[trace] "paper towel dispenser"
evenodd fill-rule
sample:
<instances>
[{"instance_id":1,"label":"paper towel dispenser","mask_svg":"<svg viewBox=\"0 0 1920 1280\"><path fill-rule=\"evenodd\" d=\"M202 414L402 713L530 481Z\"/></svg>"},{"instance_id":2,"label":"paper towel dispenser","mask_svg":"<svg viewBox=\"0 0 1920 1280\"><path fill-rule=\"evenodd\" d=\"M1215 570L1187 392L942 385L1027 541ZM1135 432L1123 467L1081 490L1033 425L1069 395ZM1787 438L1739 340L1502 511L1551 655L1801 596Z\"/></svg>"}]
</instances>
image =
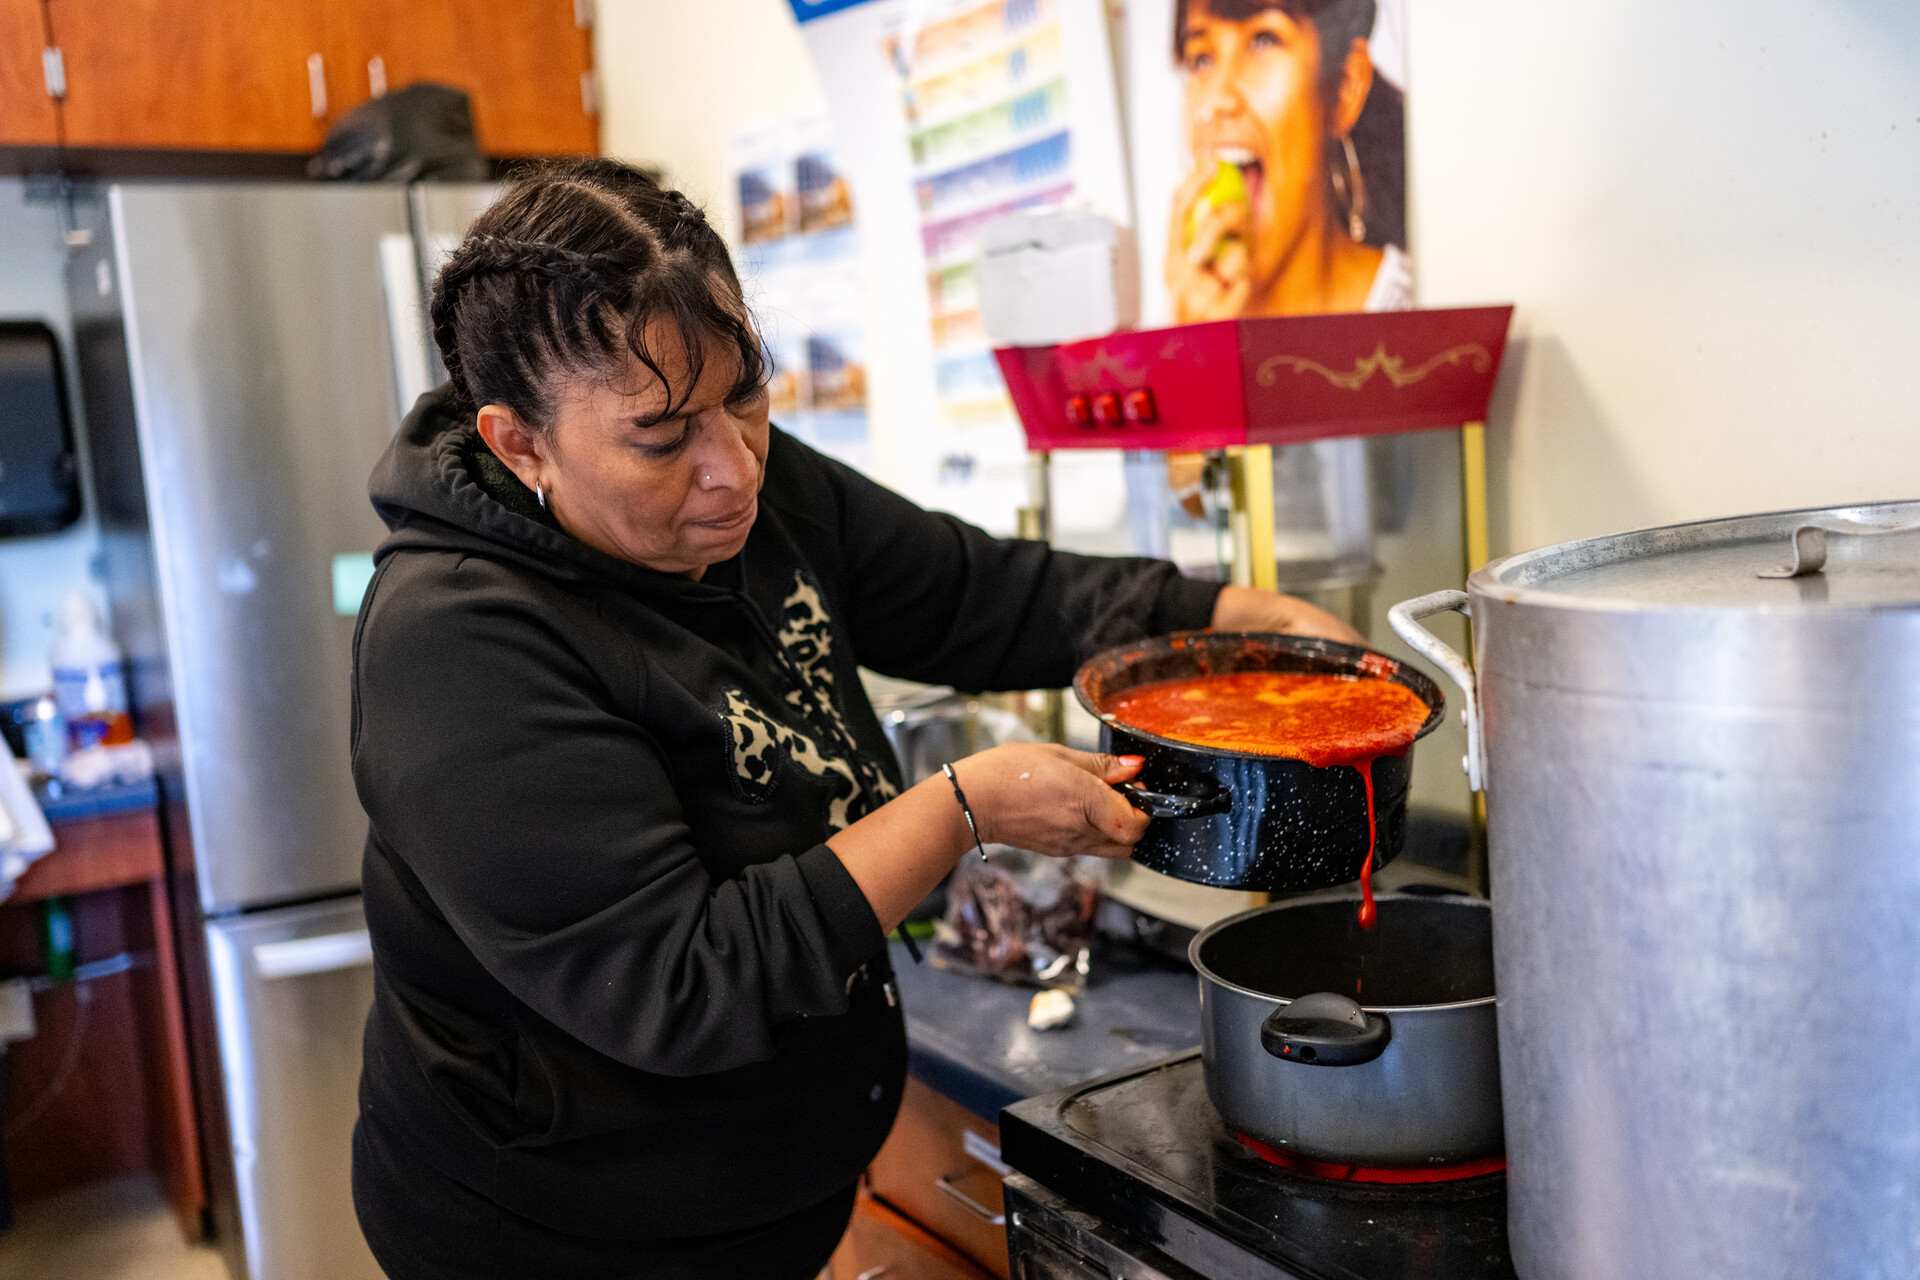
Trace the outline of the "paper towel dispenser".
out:
<instances>
[{"instance_id":1,"label":"paper towel dispenser","mask_svg":"<svg viewBox=\"0 0 1920 1280\"><path fill-rule=\"evenodd\" d=\"M56 335L40 321L0 321L0 537L44 534L63 529L80 518L82 502L62 364Z\"/></svg>"}]
</instances>

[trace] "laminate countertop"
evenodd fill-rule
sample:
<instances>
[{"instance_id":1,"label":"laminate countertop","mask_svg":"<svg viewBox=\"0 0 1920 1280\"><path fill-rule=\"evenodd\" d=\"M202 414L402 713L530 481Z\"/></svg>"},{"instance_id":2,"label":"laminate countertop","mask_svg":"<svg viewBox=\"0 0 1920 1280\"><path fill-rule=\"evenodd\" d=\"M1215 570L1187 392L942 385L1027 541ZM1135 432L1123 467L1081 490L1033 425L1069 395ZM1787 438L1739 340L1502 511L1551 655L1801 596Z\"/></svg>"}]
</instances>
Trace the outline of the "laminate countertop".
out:
<instances>
[{"instance_id":1,"label":"laminate countertop","mask_svg":"<svg viewBox=\"0 0 1920 1280\"><path fill-rule=\"evenodd\" d=\"M1065 1027L1039 1032L1026 1024L1033 989L992 982L969 973L936 968L930 959L917 965L897 940L889 944L907 1023L912 1076L990 1122L997 1123L1000 1110L1011 1103L1165 1058L1200 1044L1200 1010L1196 977L1190 969L1120 944L1096 943L1088 987L1075 996L1075 1018Z\"/></svg>"}]
</instances>

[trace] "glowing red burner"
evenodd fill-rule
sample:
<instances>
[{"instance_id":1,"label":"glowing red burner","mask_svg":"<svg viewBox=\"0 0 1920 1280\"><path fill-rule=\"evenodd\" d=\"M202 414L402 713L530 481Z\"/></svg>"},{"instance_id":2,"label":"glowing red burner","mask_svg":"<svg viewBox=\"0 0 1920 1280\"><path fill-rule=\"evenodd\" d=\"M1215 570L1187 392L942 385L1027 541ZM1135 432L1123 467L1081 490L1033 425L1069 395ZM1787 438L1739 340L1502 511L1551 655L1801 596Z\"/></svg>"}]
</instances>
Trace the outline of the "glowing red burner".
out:
<instances>
[{"instance_id":1,"label":"glowing red burner","mask_svg":"<svg viewBox=\"0 0 1920 1280\"><path fill-rule=\"evenodd\" d=\"M1251 1151L1270 1163L1290 1171L1330 1180L1382 1184L1415 1184L1454 1181L1503 1172L1507 1166L1503 1155L1446 1165L1413 1167L1374 1167L1323 1162L1280 1150L1241 1133L1236 1133L1236 1138Z\"/></svg>"}]
</instances>

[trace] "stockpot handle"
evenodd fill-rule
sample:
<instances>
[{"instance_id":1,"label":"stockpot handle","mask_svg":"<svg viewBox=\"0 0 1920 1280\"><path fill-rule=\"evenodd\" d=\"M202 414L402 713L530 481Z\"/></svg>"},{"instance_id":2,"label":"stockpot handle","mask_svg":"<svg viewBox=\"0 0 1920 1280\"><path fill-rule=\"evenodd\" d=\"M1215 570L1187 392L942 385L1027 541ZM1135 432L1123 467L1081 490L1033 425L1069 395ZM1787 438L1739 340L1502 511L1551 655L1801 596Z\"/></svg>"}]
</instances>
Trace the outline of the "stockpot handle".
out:
<instances>
[{"instance_id":1,"label":"stockpot handle","mask_svg":"<svg viewBox=\"0 0 1920 1280\"><path fill-rule=\"evenodd\" d=\"M1122 795L1132 805L1152 818L1188 819L1227 813L1232 807L1232 796L1228 790L1209 780L1202 780L1199 785L1207 788L1204 794L1195 796L1156 792L1135 781L1112 784L1114 790Z\"/></svg>"},{"instance_id":2,"label":"stockpot handle","mask_svg":"<svg viewBox=\"0 0 1920 1280\"><path fill-rule=\"evenodd\" d=\"M1262 1022L1260 1032L1262 1047L1275 1058L1316 1066L1354 1066L1379 1059L1391 1041L1392 1027L1387 1014L1367 1011L1351 999L1333 992L1319 992L1296 998L1277 1009Z\"/></svg>"},{"instance_id":3,"label":"stockpot handle","mask_svg":"<svg viewBox=\"0 0 1920 1280\"><path fill-rule=\"evenodd\" d=\"M1443 590L1395 605L1387 613L1393 631L1420 653L1444 670L1463 692L1462 721L1467 733L1468 749L1462 763L1472 792L1484 791L1485 757L1475 672L1465 659L1451 647L1421 625L1418 620L1453 610L1470 617L1471 612L1468 593L1457 590Z\"/></svg>"},{"instance_id":4,"label":"stockpot handle","mask_svg":"<svg viewBox=\"0 0 1920 1280\"><path fill-rule=\"evenodd\" d=\"M1828 556L1827 536L1871 536L1909 534L1920 530L1920 522L1888 525L1872 524L1834 517L1815 523L1801 524L1794 529L1790 539L1794 560L1778 570L1761 572L1757 576L1764 579L1788 579L1802 577L1823 572Z\"/></svg>"}]
</instances>

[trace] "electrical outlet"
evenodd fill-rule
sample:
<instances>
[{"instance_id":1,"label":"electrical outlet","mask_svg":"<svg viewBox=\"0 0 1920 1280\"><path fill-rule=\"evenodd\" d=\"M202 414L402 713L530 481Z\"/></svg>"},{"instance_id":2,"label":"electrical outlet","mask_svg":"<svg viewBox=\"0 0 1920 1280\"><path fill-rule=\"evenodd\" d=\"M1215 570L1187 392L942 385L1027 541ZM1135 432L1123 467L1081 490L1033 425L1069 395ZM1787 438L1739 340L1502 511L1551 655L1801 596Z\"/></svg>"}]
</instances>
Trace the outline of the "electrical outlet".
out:
<instances>
[{"instance_id":1,"label":"electrical outlet","mask_svg":"<svg viewBox=\"0 0 1920 1280\"><path fill-rule=\"evenodd\" d=\"M0 982L0 1046L17 1041L31 1039L36 1032L30 981L22 977Z\"/></svg>"}]
</instances>

